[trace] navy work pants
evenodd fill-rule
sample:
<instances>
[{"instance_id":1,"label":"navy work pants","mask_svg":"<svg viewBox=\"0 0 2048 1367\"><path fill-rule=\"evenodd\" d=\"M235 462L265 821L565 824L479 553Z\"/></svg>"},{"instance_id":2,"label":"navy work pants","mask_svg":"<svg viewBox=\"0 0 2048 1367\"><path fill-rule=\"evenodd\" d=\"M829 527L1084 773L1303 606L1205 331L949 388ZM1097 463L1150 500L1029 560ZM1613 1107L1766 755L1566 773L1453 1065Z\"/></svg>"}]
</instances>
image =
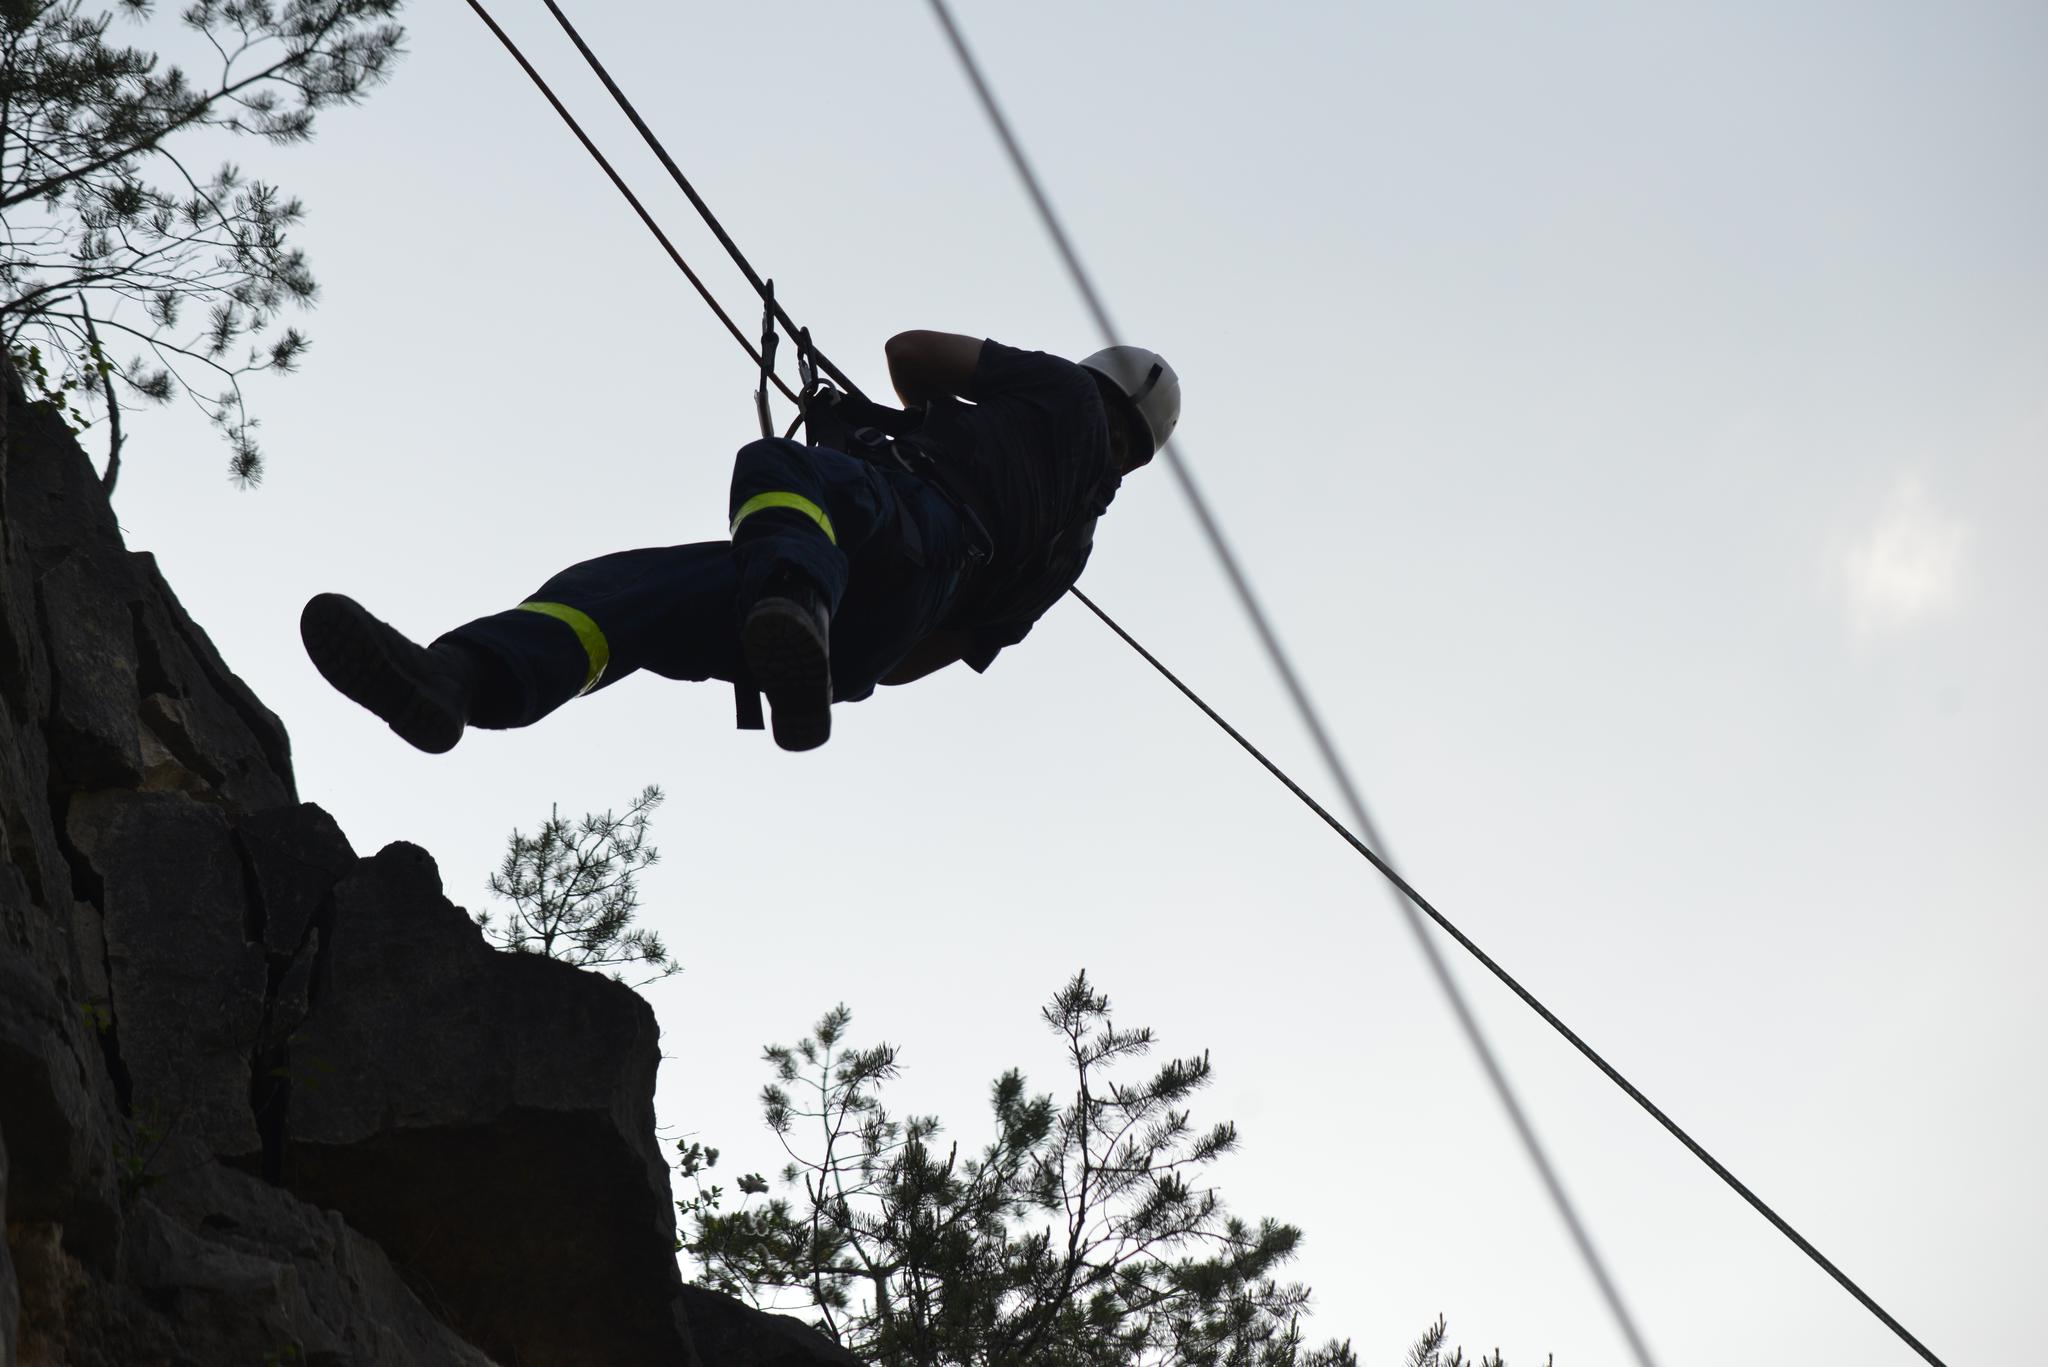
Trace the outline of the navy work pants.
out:
<instances>
[{"instance_id":1,"label":"navy work pants","mask_svg":"<svg viewBox=\"0 0 2048 1367\"><path fill-rule=\"evenodd\" d=\"M518 607L473 621L443 636L477 659L482 676L471 714L474 725L502 728L529 725L572 698L644 669L672 679L740 681L743 670L737 630L746 610L783 575L801 575L832 608L830 658L835 701L867 698L885 672L938 626L968 567L969 533L956 509L929 483L834 451L771 438L747 444L736 456L731 495L733 540L624 551L575 565L554 576Z\"/></svg>"}]
</instances>

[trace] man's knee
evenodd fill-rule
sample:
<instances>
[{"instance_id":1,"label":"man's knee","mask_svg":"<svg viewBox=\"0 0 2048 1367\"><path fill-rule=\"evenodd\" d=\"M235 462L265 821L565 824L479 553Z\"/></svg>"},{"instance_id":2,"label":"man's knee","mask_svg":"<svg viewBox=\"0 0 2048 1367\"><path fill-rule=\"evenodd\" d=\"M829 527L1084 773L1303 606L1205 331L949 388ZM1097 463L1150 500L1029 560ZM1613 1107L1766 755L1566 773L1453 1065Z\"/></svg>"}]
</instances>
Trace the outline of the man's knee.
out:
<instances>
[{"instance_id":1,"label":"man's knee","mask_svg":"<svg viewBox=\"0 0 2048 1367\"><path fill-rule=\"evenodd\" d=\"M809 475L813 468L809 447L792 439L762 438L748 442L737 450L734 465L734 488L738 488L742 481L764 475L795 471Z\"/></svg>"},{"instance_id":2,"label":"man's knee","mask_svg":"<svg viewBox=\"0 0 2048 1367\"><path fill-rule=\"evenodd\" d=\"M837 544L837 535L829 512L824 482L812 457L812 448L791 440L768 438L746 443L737 453L729 501L730 535L738 539L743 525L793 527L808 523L830 543ZM757 525L753 520L762 513L770 515Z\"/></svg>"}]
</instances>

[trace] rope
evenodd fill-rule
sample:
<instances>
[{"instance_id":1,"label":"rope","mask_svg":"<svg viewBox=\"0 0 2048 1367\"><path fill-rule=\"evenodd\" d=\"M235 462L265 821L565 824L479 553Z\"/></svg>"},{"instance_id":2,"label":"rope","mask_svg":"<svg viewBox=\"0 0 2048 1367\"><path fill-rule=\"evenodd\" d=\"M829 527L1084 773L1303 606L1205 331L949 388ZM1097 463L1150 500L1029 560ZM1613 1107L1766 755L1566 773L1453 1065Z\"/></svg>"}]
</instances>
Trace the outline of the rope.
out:
<instances>
[{"instance_id":1,"label":"rope","mask_svg":"<svg viewBox=\"0 0 2048 1367\"><path fill-rule=\"evenodd\" d=\"M758 367L762 362L761 354L713 296L628 185L505 31L499 26L479 0L467 0L471 7L538 89L608 177L694 288ZM798 402L798 396L777 376L770 376L778 390L793 402Z\"/></svg>"},{"instance_id":2,"label":"rope","mask_svg":"<svg viewBox=\"0 0 2048 1367\"><path fill-rule=\"evenodd\" d=\"M1942 1367L1940 1359L1799 1233L1420 895L1371 845L1383 847L1347 770L1181 455L1169 439L1164 451L1212 546L1365 838L1349 831L1075 587L1073 594L1378 869L1401 896L1398 900L1518 1128L1639 1361L1650 1362L1648 1351L1565 1197L1488 1048L1417 913L1418 909L1442 928L1730 1186L1927 1362ZM943 0L928 1L1088 308L1108 344L1116 346L1119 334Z\"/></svg>"},{"instance_id":3,"label":"rope","mask_svg":"<svg viewBox=\"0 0 2048 1367\"><path fill-rule=\"evenodd\" d=\"M1470 1033L1477 1038L1491 1076L1504 1091L1505 1083L1431 940L1423 933L1416 909L1426 914L1888 1327L1934 1367L1945 1365L1905 1328L1432 905L1370 847L1381 842L1328 737L1175 446L1167 444L1168 458L1326 759L1330 763L1367 839L1358 838L1076 586L1073 595L1387 878L1405 896L1402 905ZM930 0L1068 266L1106 337L1116 333L942 1ZM477 0L467 1L538 87L757 366L761 355L713 298L641 204L543 80ZM766 287L552 0L545 2L753 284L765 295ZM1587 1255L1591 1249L1510 1093L1509 1110ZM856 396L861 392L820 354L812 351L819 365ZM1621 1319L1640 1360L1650 1360L1624 1311ZM794 402L796 397L777 376L776 387ZM777 318L796 335L788 316L776 307Z\"/></svg>"},{"instance_id":4,"label":"rope","mask_svg":"<svg viewBox=\"0 0 2048 1367\"><path fill-rule=\"evenodd\" d=\"M1765 1218L1928 1362L1943 1367L1940 1360L1823 1254L1443 914L1369 846L1339 820L1084 593L1075 587L1073 595L1255 760L1498 979Z\"/></svg>"},{"instance_id":5,"label":"rope","mask_svg":"<svg viewBox=\"0 0 2048 1367\"><path fill-rule=\"evenodd\" d=\"M702 198L555 0L542 1L687 198L794 342L803 335ZM810 352L812 359L846 391L856 397L866 398L859 388L820 352L813 347Z\"/></svg>"},{"instance_id":6,"label":"rope","mask_svg":"<svg viewBox=\"0 0 2048 1367\"><path fill-rule=\"evenodd\" d=\"M1410 898L1396 898L1400 911L1563 1222L1639 1364L1654 1367L1654 1359L1602 1257L1595 1246L1496 1055ZM1248 579L1175 444L1169 438L1164 447L1168 461L1211 546L1305 726L1344 797L1357 826L1371 845L1384 847L1358 789ZM1119 345L1120 335L944 1L930 0L932 9L1080 295L1108 346Z\"/></svg>"}]
</instances>

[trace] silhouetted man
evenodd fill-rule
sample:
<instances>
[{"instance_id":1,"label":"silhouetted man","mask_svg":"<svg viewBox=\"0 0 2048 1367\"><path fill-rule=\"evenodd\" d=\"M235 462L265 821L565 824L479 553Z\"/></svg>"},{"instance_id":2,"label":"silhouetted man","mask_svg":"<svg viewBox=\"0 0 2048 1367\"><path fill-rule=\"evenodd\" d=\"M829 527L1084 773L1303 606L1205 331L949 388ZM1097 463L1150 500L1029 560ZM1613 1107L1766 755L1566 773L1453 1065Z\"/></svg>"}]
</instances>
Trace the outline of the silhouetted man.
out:
<instances>
[{"instance_id":1,"label":"silhouetted man","mask_svg":"<svg viewBox=\"0 0 2048 1367\"><path fill-rule=\"evenodd\" d=\"M961 659L982 672L1075 583L1092 549L1094 527L1128 472L1150 461L1178 421L1179 379L1157 354L1136 347L1110 347L1076 363L967 336L912 330L887 342L887 363L904 411L827 392L808 407L812 445L769 438L744 445L736 456L729 506L731 540L619 552L564 569L517 607L469 622L422 648L342 594L320 594L307 603L300 622L307 653L328 681L422 751L448 751L468 726L527 726L569 700L643 669L678 680L722 679L766 696L778 745L809 750L829 739L831 703L863 700L880 683L903 684Z\"/></svg>"}]
</instances>

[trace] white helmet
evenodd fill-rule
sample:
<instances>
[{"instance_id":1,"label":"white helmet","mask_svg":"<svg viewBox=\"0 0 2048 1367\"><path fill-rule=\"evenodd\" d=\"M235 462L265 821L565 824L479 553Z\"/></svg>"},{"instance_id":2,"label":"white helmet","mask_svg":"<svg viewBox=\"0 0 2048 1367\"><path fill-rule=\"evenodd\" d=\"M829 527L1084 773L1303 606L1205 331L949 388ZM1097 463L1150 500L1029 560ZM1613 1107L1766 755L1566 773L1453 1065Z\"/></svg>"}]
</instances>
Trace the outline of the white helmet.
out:
<instances>
[{"instance_id":1,"label":"white helmet","mask_svg":"<svg viewBox=\"0 0 2048 1367\"><path fill-rule=\"evenodd\" d=\"M1100 350L1080 361L1078 365L1102 377L1127 399L1149 433L1153 455L1163 446L1175 428L1180 413L1180 386L1176 372L1157 353L1140 347L1119 345Z\"/></svg>"}]
</instances>

